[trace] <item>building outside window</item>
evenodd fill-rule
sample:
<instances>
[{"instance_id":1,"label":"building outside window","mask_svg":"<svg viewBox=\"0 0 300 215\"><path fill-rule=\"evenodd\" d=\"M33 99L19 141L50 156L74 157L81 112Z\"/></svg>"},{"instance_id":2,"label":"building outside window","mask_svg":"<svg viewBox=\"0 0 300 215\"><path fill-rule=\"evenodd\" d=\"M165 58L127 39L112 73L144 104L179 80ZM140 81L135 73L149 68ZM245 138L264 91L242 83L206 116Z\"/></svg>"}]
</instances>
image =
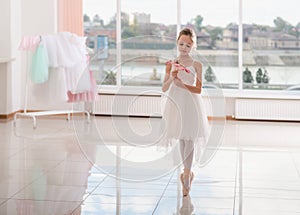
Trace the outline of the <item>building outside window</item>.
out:
<instances>
[{"instance_id":1,"label":"building outside window","mask_svg":"<svg viewBox=\"0 0 300 215\"><path fill-rule=\"evenodd\" d=\"M116 64L116 1L94 0L84 0L83 3L84 34L87 38L87 44L89 52L90 58L90 67L89 69L93 71L94 77L98 85L116 85L116 71L114 71Z\"/></svg>"}]
</instances>

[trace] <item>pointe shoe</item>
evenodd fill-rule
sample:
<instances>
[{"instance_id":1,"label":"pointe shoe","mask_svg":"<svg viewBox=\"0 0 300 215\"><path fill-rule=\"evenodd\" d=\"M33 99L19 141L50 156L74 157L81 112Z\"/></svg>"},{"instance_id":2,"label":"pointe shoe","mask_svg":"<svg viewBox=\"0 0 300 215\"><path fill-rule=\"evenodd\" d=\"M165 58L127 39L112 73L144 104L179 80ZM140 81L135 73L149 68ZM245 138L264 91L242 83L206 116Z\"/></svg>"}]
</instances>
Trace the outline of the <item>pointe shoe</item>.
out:
<instances>
[{"instance_id":1,"label":"pointe shoe","mask_svg":"<svg viewBox=\"0 0 300 215\"><path fill-rule=\"evenodd\" d=\"M191 184L194 178L194 173L192 172L185 172L180 175L180 176L182 187L183 196L185 196L189 195L190 190L191 188ZM186 184L184 182L187 176L188 177L190 178L186 180L190 183Z\"/></svg>"},{"instance_id":2,"label":"pointe shoe","mask_svg":"<svg viewBox=\"0 0 300 215\"><path fill-rule=\"evenodd\" d=\"M184 177L182 172L180 176L180 177L182 188L182 192L183 196L187 196L189 192L189 191L184 185L184 178L183 180Z\"/></svg>"}]
</instances>

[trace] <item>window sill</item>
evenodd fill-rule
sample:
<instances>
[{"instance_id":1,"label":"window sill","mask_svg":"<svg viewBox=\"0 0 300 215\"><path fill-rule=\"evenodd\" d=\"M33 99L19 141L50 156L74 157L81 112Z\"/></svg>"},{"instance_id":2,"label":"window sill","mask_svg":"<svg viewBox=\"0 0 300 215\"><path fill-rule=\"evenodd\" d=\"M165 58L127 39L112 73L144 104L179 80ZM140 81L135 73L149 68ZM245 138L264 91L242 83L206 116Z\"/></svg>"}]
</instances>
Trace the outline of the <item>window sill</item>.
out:
<instances>
[{"instance_id":1,"label":"window sill","mask_svg":"<svg viewBox=\"0 0 300 215\"><path fill-rule=\"evenodd\" d=\"M269 90L233 90L223 89L224 97L229 98L240 98L267 99L300 99L300 91L290 91L284 90L280 91L276 90L271 91Z\"/></svg>"},{"instance_id":2,"label":"window sill","mask_svg":"<svg viewBox=\"0 0 300 215\"><path fill-rule=\"evenodd\" d=\"M237 98L270 99L300 99L300 91L289 91L285 90L281 91L259 90L243 90L223 89L219 92L224 95L225 98ZM161 87L147 87L127 86L123 86L119 87L115 86L98 86L98 94L103 94L108 95L106 94L117 95L139 95L143 94L156 96L164 94L161 90ZM214 95L216 93L209 93L215 91L215 89L204 89L202 96L206 97L210 95Z\"/></svg>"},{"instance_id":3,"label":"window sill","mask_svg":"<svg viewBox=\"0 0 300 215\"><path fill-rule=\"evenodd\" d=\"M117 95L121 94L132 95L138 95L142 94L153 95L158 96L156 95L161 95L164 93L161 91L161 87L146 87L128 86L123 86L119 87L115 86L98 86L98 94L106 94Z\"/></svg>"}]
</instances>

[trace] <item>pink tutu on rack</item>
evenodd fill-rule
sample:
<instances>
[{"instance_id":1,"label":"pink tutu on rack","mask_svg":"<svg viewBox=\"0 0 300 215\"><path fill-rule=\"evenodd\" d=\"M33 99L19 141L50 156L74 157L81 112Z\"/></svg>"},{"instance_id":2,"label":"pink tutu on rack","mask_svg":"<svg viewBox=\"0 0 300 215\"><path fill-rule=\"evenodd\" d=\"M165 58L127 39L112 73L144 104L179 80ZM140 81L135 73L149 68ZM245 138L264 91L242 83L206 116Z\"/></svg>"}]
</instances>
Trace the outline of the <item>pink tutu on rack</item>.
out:
<instances>
[{"instance_id":1,"label":"pink tutu on rack","mask_svg":"<svg viewBox=\"0 0 300 215\"><path fill-rule=\"evenodd\" d=\"M35 51L40 42L40 36L24 36L21 41L19 45L18 50L31 51Z\"/></svg>"}]
</instances>

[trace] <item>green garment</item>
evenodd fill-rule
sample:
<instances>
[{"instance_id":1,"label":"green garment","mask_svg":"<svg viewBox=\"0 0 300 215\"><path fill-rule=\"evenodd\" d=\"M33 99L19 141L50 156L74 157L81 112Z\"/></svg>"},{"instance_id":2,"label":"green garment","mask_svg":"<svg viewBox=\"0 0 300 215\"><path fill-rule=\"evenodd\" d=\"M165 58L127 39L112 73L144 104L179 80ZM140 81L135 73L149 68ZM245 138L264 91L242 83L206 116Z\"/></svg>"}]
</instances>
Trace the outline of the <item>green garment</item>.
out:
<instances>
[{"instance_id":1,"label":"green garment","mask_svg":"<svg viewBox=\"0 0 300 215\"><path fill-rule=\"evenodd\" d=\"M48 65L49 63L47 51L45 47L41 44L36 48L35 54L34 52L32 59L31 72L31 80L35 83L43 83L47 81L48 79Z\"/></svg>"}]
</instances>

